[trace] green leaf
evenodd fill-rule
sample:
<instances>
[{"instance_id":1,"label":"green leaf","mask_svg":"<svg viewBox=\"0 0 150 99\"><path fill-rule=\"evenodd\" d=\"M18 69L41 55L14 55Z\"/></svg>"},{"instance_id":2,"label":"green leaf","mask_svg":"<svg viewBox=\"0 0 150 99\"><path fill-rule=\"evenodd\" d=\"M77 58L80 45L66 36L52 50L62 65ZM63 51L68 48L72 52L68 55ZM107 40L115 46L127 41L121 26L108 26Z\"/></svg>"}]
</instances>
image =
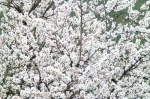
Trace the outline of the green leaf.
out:
<instances>
[{"instance_id":1,"label":"green leaf","mask_svg":"<svg viewBox=\"0 0 150 99\"><path fill-rule=\"evenodd\" d=\"M72 17L76 16L76 14L73 10L70 14L70 17Z\"/></svg>"},{"instance_id":2,"label":"green leaf","mask_svg":"<svg viewBox=\"0 0 150 99\"><path fill-rule=\"evenodd\" d=\"M6 79L9 74L9 68L8 64L5 72L4 71L4 76L3 81L5 84L6 80Z\"/></svg>"},{"instance_id":3,"label":"green leaf","mask_svg":"<svg viewBox=\"0 0 150 99\"><path fill-rule=\"evenodd\" d=\"M145 42L148 40L144 39L141 39L140 45L145 44Z\"/></svg>"},{"instance_id":4,"label":"green leaf","mask_svg":"<svg viewBox=\"0 0 150 99\"><path fill-rule=\"evenodd\" d=\"M121 35L118 35L115 39L116 45L118 43L121 37Z\"/></svg>"},{"instance_id":5,"label":"green leaf","mask_svg":"<svg viewBox=\"0 0 150 99\"><path fill-rule=\"evenodd\" d=\"M135 6L132 8L135 10L140 10L140 8L142 5L143 4L149 0L136 0Z\"/></svg>"},{"instance_id":6,"label":"green leaf","mask_svg":"<svg viewBox=\"0 0 150 99\"><path fill-rule=\"evenodd\" d=\"M120 23L124 23L124 20L125 22L127 15L128 17L128 12L127 14L128 9L126 9L128 8L124 9L120 11L117 12L113 11L109 14L112 18L113 16L114 21L118 24Z\"/></svg>"},{"instance_id":7,"label":"green leaf","mask_svg":"<svg viewBox=\"0 0 150 99\"><path fill-rule=\"evenodd\" d=\"M134 43L136 43L136 37L134 35L134 39L131 41Z\"/></svg>"}]
</instances>

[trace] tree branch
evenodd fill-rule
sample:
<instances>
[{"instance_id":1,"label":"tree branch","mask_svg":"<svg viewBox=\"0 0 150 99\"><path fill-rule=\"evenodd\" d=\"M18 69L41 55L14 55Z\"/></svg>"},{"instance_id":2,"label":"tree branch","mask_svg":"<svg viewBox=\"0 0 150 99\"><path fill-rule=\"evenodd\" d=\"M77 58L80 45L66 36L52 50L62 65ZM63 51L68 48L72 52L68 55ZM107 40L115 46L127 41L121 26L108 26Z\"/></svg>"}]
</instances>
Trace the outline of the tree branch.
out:
<instances>
[{"instance_id":1,"label":"tree branch","mask_svg":"<svg viewBox=\"0 0 150 99\"><path fill-rule=\"evenodd\" d=\"M135 63L131 65L131 68L130 66L127 70L126 69L120 77L119 80L120 80L129 72L134 69L138 67L138 65L140 65L142 62L142 58L141 56L138 60L137 59ZM138 63L139 63L140 64L138 64Z\"/></svg>"},{"instance_id":2,"label":"tree branch","mask_svg":"<svg viewBox=\"0 0 150 99\"><path fill-rule=\"evenodd\" d=\"M83 27L83 15L82 4L82 0L80 0L80 43L79 56L79 60L77 64L76 63L76 67L79 67L79 64L81 60L82 48L82 41Z\"/></svg>"},{"instance_id":3,"label":"tree branch","mask_svg":"<svg viewBox=\"0 0 150 99\"><path fill-rule=\"evenodd\" d=\"M35 1L30 10L29 9L29 14L34 10L35 10L41 1L42 0L35 0Z\"/></svg>"},{"instance_id":4,"label":"tree branch","mask_svg":"<svg viewBox=\"0 0 150 99\"><path fill-rule=\"evenodd\" d=\"M48 10L54 5L54 1L52 1L46 9L41 17L44 17Z\"/></svg>"}]
</instances>

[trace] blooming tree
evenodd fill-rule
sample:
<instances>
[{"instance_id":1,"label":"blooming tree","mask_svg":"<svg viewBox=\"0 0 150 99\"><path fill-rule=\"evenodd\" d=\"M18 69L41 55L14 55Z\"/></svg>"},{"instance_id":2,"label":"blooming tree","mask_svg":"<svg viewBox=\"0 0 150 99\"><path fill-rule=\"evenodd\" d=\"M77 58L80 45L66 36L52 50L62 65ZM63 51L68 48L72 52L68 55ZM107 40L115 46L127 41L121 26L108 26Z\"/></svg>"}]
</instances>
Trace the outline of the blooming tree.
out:
<instances>
[{"instance_id":1,"label":"blooming tree","mask_svg":"<svg viewBox=\"0 0 150 99\"><path fill-rule=\"evenodd\" d=\"M136 5L141 0L0 0L0 10L3 15L1 26L0 43L0 94L1 98L14 99L31 99L35 98L44 99L60 99L58 98L67 99L80 99L84 98L91 99L136 99L134 98L141 99L141 98L148 99L150 98L150 29L150 9L149 11L150 0L145 0L144 1L137 10Z\"/></svg>"}]
</instances>

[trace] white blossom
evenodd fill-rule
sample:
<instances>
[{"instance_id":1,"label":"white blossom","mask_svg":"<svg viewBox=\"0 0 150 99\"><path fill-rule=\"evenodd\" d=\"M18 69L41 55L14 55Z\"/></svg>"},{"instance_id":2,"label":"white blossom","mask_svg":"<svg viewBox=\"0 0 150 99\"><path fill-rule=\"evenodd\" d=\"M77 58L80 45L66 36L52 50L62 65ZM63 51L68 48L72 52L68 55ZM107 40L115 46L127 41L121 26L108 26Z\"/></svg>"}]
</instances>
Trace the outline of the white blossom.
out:
<instances>
[{"instance_id":1,"label":"white blossom","mask_svg":"<svg viewBox=\"0 0 150 99\"><path fill-rule=\"evenodd\" d=\"M82 98L91 99L123 99L138 98L149 99L150 93L149 76L150 78L150 37L149 39L150 31L149 27L150 19L150 13L149 8L150 0L148 0L139 7L139 9L135 9L138 0L10 0L0 0L0 12L4 16L1 18L0 33L0 98L17 99L27 99L25 98L33 99L84 99Z\"/></svg>"}]
</instances>

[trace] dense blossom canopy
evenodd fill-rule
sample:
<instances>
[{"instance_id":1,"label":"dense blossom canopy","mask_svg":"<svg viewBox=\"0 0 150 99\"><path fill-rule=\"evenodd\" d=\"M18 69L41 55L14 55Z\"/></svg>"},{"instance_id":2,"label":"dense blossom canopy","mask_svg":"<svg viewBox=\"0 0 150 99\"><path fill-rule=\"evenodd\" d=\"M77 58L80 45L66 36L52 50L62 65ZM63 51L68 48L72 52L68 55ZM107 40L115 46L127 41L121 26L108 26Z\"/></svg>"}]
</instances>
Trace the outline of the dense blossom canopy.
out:
<instances>
[{"instance_id":1,"label":"dense blossom canopy","mask_svg":"<svg viewBox=\"0 0 150 99\"><path fill-rule=\"evenodd\" d=\"M0 0L0 10L3 15L1 19L0 50L0 97L10 99L55 99L83 99L81 98L90 99L150 99L150 9L149 11L150 0L142 0L145 1L137 10L136 5L141 0Z\"/></svg>"}]
</instances>

